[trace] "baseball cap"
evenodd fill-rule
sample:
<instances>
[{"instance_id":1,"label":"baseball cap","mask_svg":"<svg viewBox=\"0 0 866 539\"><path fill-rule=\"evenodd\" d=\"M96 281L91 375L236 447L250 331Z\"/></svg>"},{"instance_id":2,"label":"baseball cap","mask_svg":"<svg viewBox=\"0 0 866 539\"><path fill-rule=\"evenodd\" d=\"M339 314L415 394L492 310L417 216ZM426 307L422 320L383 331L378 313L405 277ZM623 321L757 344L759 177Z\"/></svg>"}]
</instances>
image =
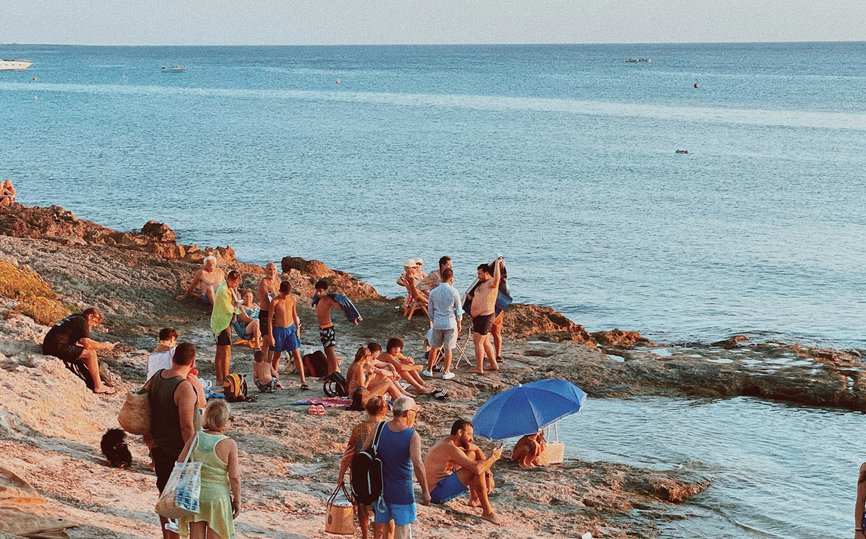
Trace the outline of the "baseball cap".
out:
<instances>
[{"instance_id":1,"label":"baseball cap","mask_svg":"<svg viewBox=\"0 0 866 539\"><path fill-rule=\"evenodd\" d=\"M404 263L404 267L410 268L416 266L417 262L415 259L409 259Z\"/></svg>"},{"instance_id":2,"label":"baseball cap","mask_svg":"<svg viewBox=\"0 0 866 539\"><path fill-rule=\"evenodd\" d=\"M411 410L417 410L419 409L415 401L412 397L405 396L401 396L394 400L392 406L394 412L405 412Z\"/></svg>"}]
</instances>

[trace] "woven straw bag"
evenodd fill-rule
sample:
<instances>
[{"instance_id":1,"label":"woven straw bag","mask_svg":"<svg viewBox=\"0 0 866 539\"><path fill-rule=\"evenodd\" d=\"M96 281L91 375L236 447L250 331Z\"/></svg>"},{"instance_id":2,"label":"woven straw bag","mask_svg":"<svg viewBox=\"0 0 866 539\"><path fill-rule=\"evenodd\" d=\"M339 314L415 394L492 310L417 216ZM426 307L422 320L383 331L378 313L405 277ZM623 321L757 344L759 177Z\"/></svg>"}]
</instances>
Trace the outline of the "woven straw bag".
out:
<instances>
[{"instance_id":1,"label":"woven straw bag","mask_svg":"<svg viewBox=\"0 0 866 539\"><path fill-rule=\"evenodd\" d=\"M137 390L129 393L118 415L118 422L123 430L131 434L145 435L150 433L151 423L151 412L148 392L143 390Z\"/></svg>"}]
</instances>

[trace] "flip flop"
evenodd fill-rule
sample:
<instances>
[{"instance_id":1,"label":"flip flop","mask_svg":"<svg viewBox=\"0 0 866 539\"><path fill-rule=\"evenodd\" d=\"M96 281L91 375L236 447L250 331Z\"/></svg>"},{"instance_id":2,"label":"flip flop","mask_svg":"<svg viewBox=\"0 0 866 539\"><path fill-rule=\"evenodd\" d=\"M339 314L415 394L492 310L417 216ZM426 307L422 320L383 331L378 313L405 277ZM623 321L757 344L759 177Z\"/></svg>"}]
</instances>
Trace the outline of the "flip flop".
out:
<instances>
[{"instance_id":1,"label":"flip flop","mask_svg":"<svg viewBox=\"0 0 866 539\"><path fill-rule=\"evenodd\" d=\"M310 389L308 385L306 383L304 383L300 385L300 390L308 390Z\"/></svg>"},{"instance_id":2,"label":"flip flop","mask_svg":"<svg viewBox=\"0 0 866 539\"><path fill-rule=\"evenodd\" d=\"M316 405L310 405L307 409L307 413L310 415L318 415L318 410Z\"/></svg>"},{"instance_id":3,"label":"flip flop","mask_svg":"<svg viewBox=\"0 0 866 539\"><path fill-rule=\"evenodd\" d=\"M443 390L437 390L434 394L433 392L433 397L438 400L442 400L446 399L448 395L447 391Z\"/></svg>"},{"instance_id":4,"label":"flip flop","mask_svg":"<svg viewBox=\"0 0 866 539\"><path fill-rule=\"evenodd\" d=\"M112 388L108 387L110 388L104 388L104 390L98 392L94 391L93 393L99 395L113 395L117 393L117 389L116 388Z\"/></svg>"},{"instance_id":5,"label":"flip flop","mask_svg":"<svg viewBox=\"0 0 866 539\"><path fill-rule=\"evenodd\" d=\"M316 405L317 413L317 415L324 415L326 414L326 410L324 406L322 405Z\"/></svg>"}]
</instances>

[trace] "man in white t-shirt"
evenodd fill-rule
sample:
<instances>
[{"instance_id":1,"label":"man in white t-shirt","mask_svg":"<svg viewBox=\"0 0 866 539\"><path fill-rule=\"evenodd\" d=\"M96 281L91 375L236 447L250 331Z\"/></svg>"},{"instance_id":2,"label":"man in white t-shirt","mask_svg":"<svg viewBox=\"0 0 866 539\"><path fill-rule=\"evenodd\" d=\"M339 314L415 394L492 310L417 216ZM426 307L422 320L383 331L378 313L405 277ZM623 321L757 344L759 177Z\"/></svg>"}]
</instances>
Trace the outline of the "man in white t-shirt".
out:
<instances>
[{"instance_id":1,"label":"man in white t-shirt","mask_svg":"<svg viewBox=\"0 0 866 539\"><path fill-rule=\"evenodd\" d=\"M173 356L177 345L178 333L174 328L162 328L159 333L159 341L158 345L149 357L147 379L148 381L158 370L171 368Z\"/></svg>"},{"instance_id":2,"label":"man in white t-shirt","mask_svg":"<svg viewBox=\"0 0 866 539\"><path fill-rule=\"evenodd\" d=\"M426 370L421 373L425 376L433 377L432 370L437 358L439 348L444 346L444 363L442 379L447 380L454 378L455 374L450 371L454 349L457 345L458 337L461 331L462 310L459 292L453 286L453 271L449 266L440 271L442 282L430 294L428 304L428 315L432 325L430 336L430 351Z\"/></svg>"}]
</instances>

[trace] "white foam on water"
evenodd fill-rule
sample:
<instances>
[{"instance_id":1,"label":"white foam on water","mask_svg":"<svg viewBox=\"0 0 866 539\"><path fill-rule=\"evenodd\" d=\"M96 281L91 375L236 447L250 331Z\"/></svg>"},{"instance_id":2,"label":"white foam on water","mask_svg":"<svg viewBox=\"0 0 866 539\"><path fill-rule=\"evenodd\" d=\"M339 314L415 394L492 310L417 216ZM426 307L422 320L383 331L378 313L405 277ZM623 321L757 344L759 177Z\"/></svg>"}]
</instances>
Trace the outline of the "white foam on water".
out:
<instances>
[{"instance_id":1,"label":"white foam on water","mask_svg":"<svg viewBox=\"0 0 866 539\"><path fill-rule=\"evenodd\" d=\"M727 124L805 128L866 130L866 114L856 113L786 110L743 109L634 104L600 101L477 95L384 93L375 92L318 91L262 89L200 88L186 88L149 85L63 84L40 83L36 89L32 84L16 83L3 83L0 87L3 91L32 91L72 93L128 95L178 95L264 99L285 99L361 103L414 107L428 107L490 111L517 110L539 112L551 112L578 115L657 119L716 124Z\"/></svg>"}]
</instances>

